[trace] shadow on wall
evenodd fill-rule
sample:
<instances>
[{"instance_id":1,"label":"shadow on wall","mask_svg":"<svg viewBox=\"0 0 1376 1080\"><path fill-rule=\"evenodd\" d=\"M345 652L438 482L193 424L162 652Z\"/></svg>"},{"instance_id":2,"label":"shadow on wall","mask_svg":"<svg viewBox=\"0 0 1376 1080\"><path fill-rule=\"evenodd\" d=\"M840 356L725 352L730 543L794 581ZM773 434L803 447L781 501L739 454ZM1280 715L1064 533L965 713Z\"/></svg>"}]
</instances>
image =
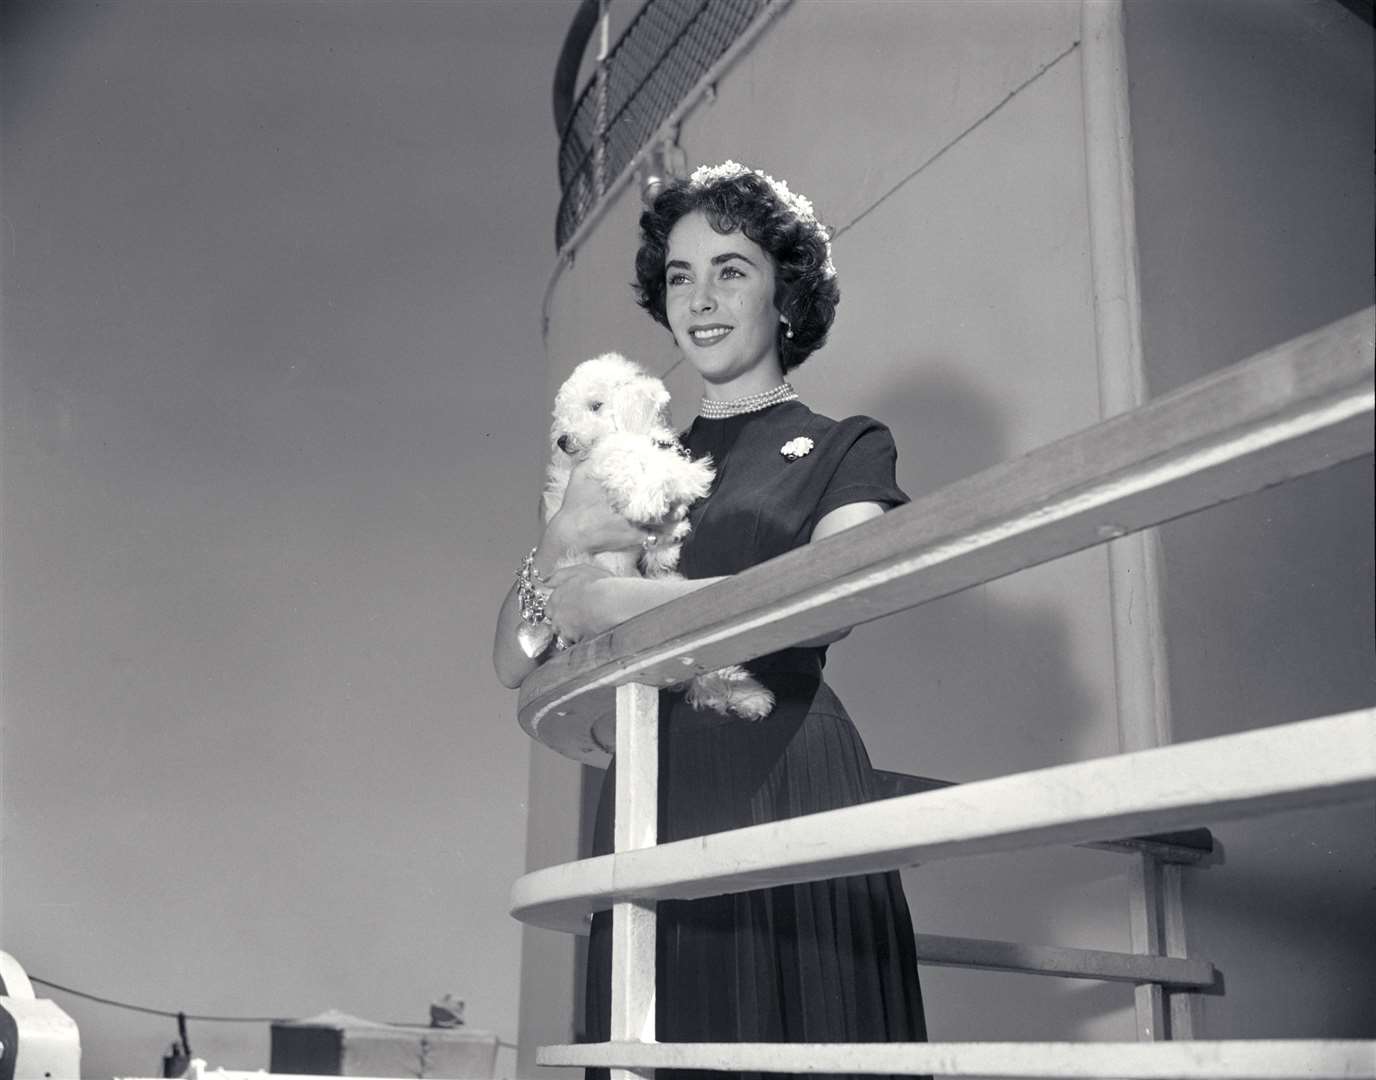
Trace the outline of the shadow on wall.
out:
<instances>
[{"instance_id":1,"label":"shadow on wall","mask_svg":"<svg viewBox=\"0 0 1376 1080\"><path fill-rule=\"evenodd\" d=\"M1376 649L1372 551L1376 546L1372 509L1372 459L1368 456L1167 525L1163 530L1166 598L1174 618L1168 645L1177 739L1199 738L1370 706L1376 701Z\"/></svg>"},{"instance_id":2,"label":"shadow on wall","mask_svg":"<svg viewBox=\"0 0 1376 1080\"><path fill-rule=\"evenodd\" d=\"M1373 570L1372 459L1368 456L1168 525L1163 529L1170 666L1176 739L1201 738L1371 706L1376 700L1376 645L1373 641ZM1376 1034L1376 938L1370 931L1370 903L1376 884L1371 802L1315 808L1217 824L1213 829L1229 850L1225 867L1185 878L1191 948L1218 960L1229 975L1227 995L1203 1001L1204 1031L1208 1037L1245 1037L1261 1030L1273 1037L1371 1037Z\"/></svg>"},{"instance_id":3,"label":"shadow on wall","mask_svg":"<svg viewBox=\"0 0 1376 1080\"><path fill-rule=\"evenodd\" d=\"M1091 602L1047 590L1046 571L1033 571L1010 580L971 589L858 628L852 640L838 648L829 668L870 744L876 767L959 780L999 775L1095 755L1095 695L1081 675L1085 664L1076 662L1068 605ZM947 360L922 357L907 365L915 375L878 397L855 406L890 423L899 450L899 484L916 498L1009 458L1004 409ZM1086 572L1065 560L1049 574L1053 580Z\"/></svg>"},{"instance_id":4,"label":"shadow on wall","mask_svg":"<svg viewBox=\"0 0 1376 1080\"><path fill-rule=\"evenodd\" d=\"M887 386L882 395L858 403L856 407L890 425L898 450L899 482L914 499L1006 460L1011 453L1005 432L1004 409L962 372L961 359L926 356L913 358L906 366L913 374L904 382Z\"/></svg>"},{"instance_id":5,"label":"shadow on wall","mask_svg":"<svg viewBox=\"0 0 1376 1080\"><path fill-rule=\"evenodd\" d=\"M860 728L877 768L954 780L976 780L1116 751L1110 652L1086 655L1084 626L1106 617L1101 564L1092 552L953 595L860 627L833 650L827 673ZM903 873L917 931L1113 950L1127 948L1123 864L1116 855L1060 847L971 859L944 860ZM1004 405L949 358L922 356L893 367L909 373L902 381L832 406L819 389L822 411L871 413L891 426L899 450L899 484L916 498L1012 457L1013 424ZM939 1039L1131 1038L1131 987L1004 973L923 966L922 976L932 1036Z\"/></svg>"},{"instance_id":6,"label":"shadow on wall","mask_svg":"<svg viewBox=\"0 0 1376 1080\"><path fill-rule=\"evenodd\" d=\"M1376 1038L1376 986L1369 974L1376 969L1376 940L1370 932L1370 899L1376 886L1371 827L1376 805L1370 802L1304 809L1244 822L1223 822L1209 826L1228 848L1224 865L1185 878L1190 952L1220 962L1226 974L1226 992L1201 1000L1206 1037L1247 1037L1250 1023L1263 1023L1268 1038Z\"/></svg>"}]
</instances>

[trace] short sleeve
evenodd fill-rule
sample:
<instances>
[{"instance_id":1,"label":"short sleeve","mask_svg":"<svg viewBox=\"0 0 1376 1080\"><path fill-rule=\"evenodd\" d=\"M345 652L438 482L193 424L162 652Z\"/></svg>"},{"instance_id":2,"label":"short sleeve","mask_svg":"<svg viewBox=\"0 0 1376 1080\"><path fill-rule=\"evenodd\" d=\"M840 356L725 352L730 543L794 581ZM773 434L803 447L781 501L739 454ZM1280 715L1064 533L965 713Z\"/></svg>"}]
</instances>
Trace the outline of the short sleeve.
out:
<instances>
[{"instance_id":1,"label":"short sleeve","mask_svg":"<svg viewBox=\"0 0 1376 1080\"><path fill-rule=\"evenodd\" d=\"M871 418L860 416L839 423L832 436L842 441L837 449L840 459L814 511L812 526L831 511L845 505L858 502L878 502L887 509L910 502L909 497L896 483L896 448L890 431L885 425Z\"/></svg>"}]
</instances>

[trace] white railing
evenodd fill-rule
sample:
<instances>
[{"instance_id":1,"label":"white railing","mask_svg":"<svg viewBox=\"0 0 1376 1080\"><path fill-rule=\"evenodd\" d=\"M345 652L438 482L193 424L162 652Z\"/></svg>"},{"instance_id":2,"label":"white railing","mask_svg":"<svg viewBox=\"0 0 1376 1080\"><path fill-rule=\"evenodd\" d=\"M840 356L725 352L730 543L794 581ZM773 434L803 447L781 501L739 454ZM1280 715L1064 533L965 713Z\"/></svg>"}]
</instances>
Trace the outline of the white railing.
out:
<instances>
[{"instance_id":1,"label":"white railing","mask_svg":"<svg viewBox=\"0 0 1376 1080\"><path fill-rule=\"evenodd\" d=\"M524 921L555 929L576 930L591 913L629 895L641 900L687 899L884 870L958 856L980 855L1091 839L1133 828L1171 827L1208 817L1220 819L1356 799L1376 792L1376 709L1350 713L1005 776L943 790L867 803L654 846L642 846L533 872L520 879L512 891L513 913Z\"/></svg>"},{"instance_id":2,"label":"white railing","mask_svg":"<svg viewBox=\"0 0 1376 1080\"><path fill-rule=\"evenodd\" d=\"M554 1053L540 1055L542 1064L604 1065L611 1060L642 1075L656 1067L813 1073L865 1073L1028 1078L1053 1076L1106 1080L1168 1080L1184 1077L1207 1077L1222 1080L1275 1080L1292 1077L1320 1080L1371 1076L1372 1044L1353 1040L1311 1041L1289 1040L1223 1040L1170 1043L963 1043L831 1045L825 1044L684 1044L616 1043L550 1048Z\"/></svg>"},{"instance_id":3,"label":"white railing","mask_svg":"<svg viewBox=\"0 0 1376 1080\"><path fill-rule=\"evenodd\" d=\"M808 546L647 613L550 661L529 678L520 693L519 720L531 735L572 758L601 763L614 742L618 762L615 853L537 871L518 880L511 896L516 917L539 925L577 932L594 909L614 910L612 1041L541 1049L542 1064L607 1066L640 1074L661 1067L800 1072L934 1073L939 1075L1149 1077L1376 1077L1376 1043L1358 1041L1206 1041L1148 1044L657 1044L654 1040L654 903L665 898L691 898L900 867L916 862L1059 843L1085 842L1376 795L1376 711L1367 710L981 781L657 846L657 687L897 611L1373 451L1375 309L1367 309L1042 449L952 485L838 537ZM1210 984L1213 969L1201 961L922 936L920 957L927 961L1191 987Z\"/></svg>"}]
</instances>

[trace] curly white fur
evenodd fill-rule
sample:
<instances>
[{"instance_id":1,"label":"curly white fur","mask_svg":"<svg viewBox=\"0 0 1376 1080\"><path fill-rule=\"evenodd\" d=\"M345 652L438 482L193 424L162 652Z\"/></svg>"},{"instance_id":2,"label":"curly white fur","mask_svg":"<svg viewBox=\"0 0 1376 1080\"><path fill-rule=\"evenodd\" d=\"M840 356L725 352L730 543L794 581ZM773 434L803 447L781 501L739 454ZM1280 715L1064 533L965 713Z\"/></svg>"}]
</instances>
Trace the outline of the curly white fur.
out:
<instances>
[{"instance_id":1,"label":"curly white fur","mask_svg":"<svg viewBox=\"0 0 1376 1080\"><path fill-rule=\"evenodd\" d=\"M683 539L689 531L687 516L690 505L707 494L715 474L709 458L692 461L679 444L669 422L669 394L663 383L623 356L609 352L579 364L557 392L550 434L550 459L542 501L546 522L560 509L573 465L582 460L607 493L609 506L635 524L655 530L656 543L637 552L569 553L563 564L592 561L619 576L673 577ZM764 718L773 708L773 695L742 667L734 665L689 679L687 697L692 704L752 719Z\"/></svg>"}]
</instances>

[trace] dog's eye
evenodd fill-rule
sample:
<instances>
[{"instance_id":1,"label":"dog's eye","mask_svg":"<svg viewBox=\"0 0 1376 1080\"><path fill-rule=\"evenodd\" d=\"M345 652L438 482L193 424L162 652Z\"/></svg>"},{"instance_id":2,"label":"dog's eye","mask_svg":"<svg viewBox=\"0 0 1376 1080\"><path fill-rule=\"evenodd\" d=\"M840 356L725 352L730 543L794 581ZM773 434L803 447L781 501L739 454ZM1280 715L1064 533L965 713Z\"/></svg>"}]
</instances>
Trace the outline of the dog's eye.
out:
<instances>
[{"instance_id":1,"label":"dog's eye","mask_svg":"<svg viewBox=\"0 0 1376 1080\"><path fill-rule=\"evenodd\" d=\"M595 413L600 411L603 406L603 402L599 401L594 401L589 404L590 410Z\"/></svg>"}]
</instances>

